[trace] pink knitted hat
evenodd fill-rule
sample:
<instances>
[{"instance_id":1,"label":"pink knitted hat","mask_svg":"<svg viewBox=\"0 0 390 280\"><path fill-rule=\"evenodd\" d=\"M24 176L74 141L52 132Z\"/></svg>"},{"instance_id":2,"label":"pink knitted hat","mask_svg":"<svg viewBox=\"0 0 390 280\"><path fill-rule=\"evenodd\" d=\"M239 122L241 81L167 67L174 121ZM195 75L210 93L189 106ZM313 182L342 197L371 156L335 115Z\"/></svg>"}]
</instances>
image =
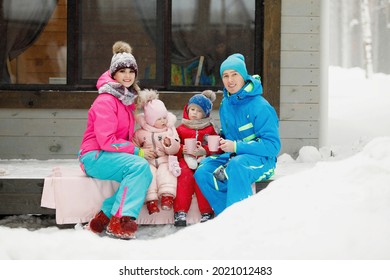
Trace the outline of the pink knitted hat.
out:
<instances>
[{"instance_id":1,"label":"pink knitted hat","mask_svg":"<svg viewBox=\"0 0 390 280\"><path fill-rule=\"evenodd\" d=\"M155 123L157 119L168 116L168 112L164 104L161 100L157 99L150 100L152 101L147 102L145 106L144 107L144 113L145 119L148 124L152 126L154 126Z\"/></svg>"}]
</instances>

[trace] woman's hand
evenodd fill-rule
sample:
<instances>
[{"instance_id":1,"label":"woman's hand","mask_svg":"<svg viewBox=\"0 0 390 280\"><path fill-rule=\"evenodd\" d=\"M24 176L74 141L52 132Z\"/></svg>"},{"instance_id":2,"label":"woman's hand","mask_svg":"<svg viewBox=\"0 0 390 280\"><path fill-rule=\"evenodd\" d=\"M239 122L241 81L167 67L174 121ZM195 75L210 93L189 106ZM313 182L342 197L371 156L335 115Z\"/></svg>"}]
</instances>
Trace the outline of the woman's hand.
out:
<instances>
[{"instance_id":1,"label":"woman's hand","mask_svg":"<svg viewBox=\"0 0 390 280\"><path fill-rule=\"evenodd\" d=\"M156 154L153 149L148 149L142 148L144 152L144 157L146 160L150 160L156 158L157 155Z\"/></svg>"}]
</instances>

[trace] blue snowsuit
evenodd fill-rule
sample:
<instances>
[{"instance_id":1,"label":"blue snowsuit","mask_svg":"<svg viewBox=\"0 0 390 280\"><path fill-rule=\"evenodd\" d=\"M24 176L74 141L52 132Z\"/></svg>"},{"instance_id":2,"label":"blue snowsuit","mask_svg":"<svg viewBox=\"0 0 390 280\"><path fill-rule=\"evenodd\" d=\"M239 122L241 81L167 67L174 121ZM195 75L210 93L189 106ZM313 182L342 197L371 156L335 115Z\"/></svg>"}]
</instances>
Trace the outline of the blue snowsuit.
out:
<instances>
[{"instance_id":1,"label":"blue snowsuit","mask_svg":"<svg viewBox=\"0 0 390 280\"><path fill-rule=\"evenodd\" d=\"M281 147L279 132L279 123L277 115L273 107L262 96L263 92L261 82L257 79L248 75L246 83L240 91L231 95L224 88L223 97L219 111L221 123L221 137L235 142L235 153L230 153L226 152L222 154L210 156L203 160L194 175L198 185L217 215L221 213L226 208L235 203L247 198L253 194L252 188L252 184L257 181L265 180L273 175L276 164L276 159ZM224 167L225 180L220 181L212 174L222 167Z\"/></svg>"}]
</instances>

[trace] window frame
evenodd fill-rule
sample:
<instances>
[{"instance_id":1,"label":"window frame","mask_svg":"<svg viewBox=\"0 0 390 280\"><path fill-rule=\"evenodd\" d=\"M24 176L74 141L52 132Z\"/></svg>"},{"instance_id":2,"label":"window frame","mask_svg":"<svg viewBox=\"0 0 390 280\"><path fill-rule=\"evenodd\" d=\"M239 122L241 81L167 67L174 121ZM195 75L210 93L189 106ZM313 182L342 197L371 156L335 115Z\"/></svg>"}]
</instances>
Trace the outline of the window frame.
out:
<instances>
[{"instance_id":1,"label":"window frame","mask_svg":"<svg viewBox=\"0 0 390 280\"><path fill-rule=\"evenodd\" d=\"M81 79L80 59L79 54L80 47L79 34L81 27L80 13L81 1L68 0L67 15L67 85L45 84L12 84L0 85L0 108L88 108L96 95L95 81L91 84L91 80ZM255 20L255 36L254 73L261 74L265 96L279 112L280 92L280 41L281 19L281 0L256 1ZM160 18L163 37L162 56L157 58L160 62L158 71L163 71L162 85L148 85L158 90L167 97L171 94L187 92L192 93L207 89L220 90L220 86L170 86L171 79L170 74L170 62L171 18L172 4L171 0L158 1L158 18ZM143 84L141 79L141 88Z\"/></svg>"}]
</instances>

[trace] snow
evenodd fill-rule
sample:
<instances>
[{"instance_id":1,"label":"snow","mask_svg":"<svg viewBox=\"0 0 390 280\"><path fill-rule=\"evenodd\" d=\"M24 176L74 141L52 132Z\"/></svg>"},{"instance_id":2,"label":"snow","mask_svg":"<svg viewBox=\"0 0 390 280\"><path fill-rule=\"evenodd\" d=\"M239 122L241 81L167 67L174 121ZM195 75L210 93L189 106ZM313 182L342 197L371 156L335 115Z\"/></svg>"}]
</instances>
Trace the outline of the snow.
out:
<instances>
[{"instance_id":1,"label":"snow","mask_svg":"<svg viewBox=\"0 0 390 280\"><path fill-rule=\"evenodd\" d=\"M70 167L75 167L79 165L77 159L45 160L46 161L30 159L27 160L13 159L10 160L0 160L0 178L4 178L11 179L15 178L24 179L30 178L31 179L39 179L47 177L55 166Z\"/></svg>"},{"instance_id":2,"label":"snow","mask_svg":"<svg viewBox=\"0 0 390 280\"><path fill-rule=\"evenodd\" d=\"M126 264L142 264L155 265L157 259L160 264L172 264L173 259L175 264L182 264L181 260L193 260L183 264L205 266L205 262L198 263L194 260L216 260L214 264L249 265L254 260L282 261L289 260L390 260L390 109L390 75L375 74L371 80L366 80L362 69L344 69L332 67L329 73L329 112L328 145L319 149L307 146L301 149L297 159L285 154L279 156L275 180L266 189L242 202L233 205L212 221L178 230L171 226L141 226L136 240L126 241L96 235L78 226L61 229L35 217L12 217L0 220L0 260L123 260L115 266ZM348 275L362 275L366 272L363 267L376 270L377 275L369 274L371 279L388 279L389 273L385 268L388 262L365 263L357 269L356 263L345 262L341 268L339 263L332 263L336 269L348 268ZM7 177L16 172L12 163L3 161L0 167L10 171ZM275 265L283 264L283 268L293 270L291 264L270 262ZM307 262L293 264L309 271ZM326 269L330 263L320 264L320 269ZM327 274L335 280L337 275ZM306 279L300 270L301 279Z\"/></svg>"}]
</instances>

